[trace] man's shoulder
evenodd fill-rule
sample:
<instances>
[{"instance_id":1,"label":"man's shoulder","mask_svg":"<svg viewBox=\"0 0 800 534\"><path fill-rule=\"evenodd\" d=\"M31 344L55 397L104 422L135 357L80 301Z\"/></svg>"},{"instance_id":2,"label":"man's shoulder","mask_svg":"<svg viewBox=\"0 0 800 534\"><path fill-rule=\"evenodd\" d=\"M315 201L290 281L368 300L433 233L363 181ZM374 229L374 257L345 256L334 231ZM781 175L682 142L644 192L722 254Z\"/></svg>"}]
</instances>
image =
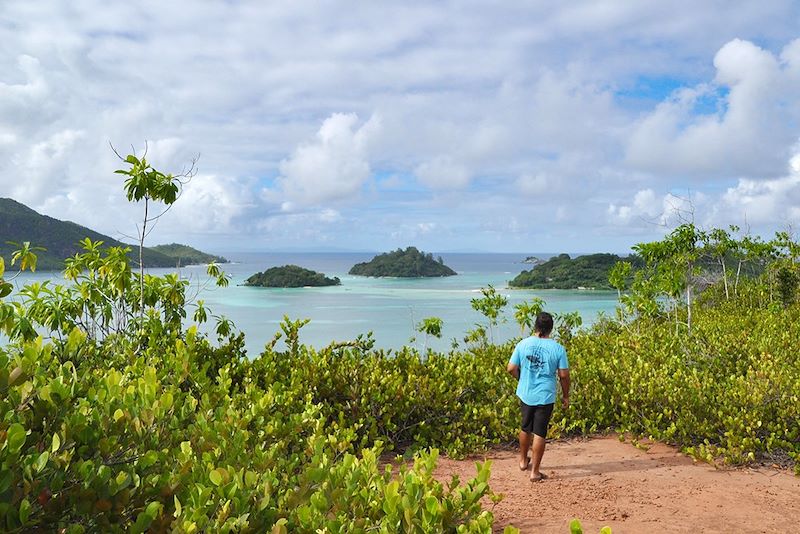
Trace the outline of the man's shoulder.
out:
<instances>
[{"instance_id":1,"label":"man's shoulder","mask_svg":"<svg viewBox=\"0 0 800 534\"><path fill-rule=\"evenodd\" d=\"M550 338L540 340L546 342L546 346L551 350L558 352L566 352L566 350L562 344L555 340Z\"/></svg>"}]
</instances>

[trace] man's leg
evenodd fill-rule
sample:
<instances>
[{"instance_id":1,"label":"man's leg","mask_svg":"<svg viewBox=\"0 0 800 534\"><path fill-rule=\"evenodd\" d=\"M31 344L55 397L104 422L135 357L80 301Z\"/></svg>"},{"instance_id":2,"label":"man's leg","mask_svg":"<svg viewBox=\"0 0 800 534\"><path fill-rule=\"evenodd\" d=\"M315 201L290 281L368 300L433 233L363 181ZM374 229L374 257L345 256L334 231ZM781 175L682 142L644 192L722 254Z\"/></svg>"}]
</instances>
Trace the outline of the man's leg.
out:
<instances>
[{"instance_id":1,"label":"man's leg","mask_svg":"<svg viewBox=\"0 0 800 534\"><path fill-rule=\"evenodd\" d=\"M532 471L530 476L531 480L539 480L543 478L542 474L540 472L540 465L545 450L546 440L544 437L534 434L533 437L532 464Z\"/></svg>"},{"instance_id":2,"label":"man's leg","mask_svg":"<svg viewBox=\"0 0 800 534\"><path fill-rule=\"evenodd\" d=\"M519 434L520 451L519 458L519 466L521 470L527 469L528 463L528 451L531 445L531 435L527 432L521 430Z\"/></svg>"},{"instance_id":3,"label":"man's leg","mask_svg":"<svg viewBox=\"0 0 800 534\"><path fill-rule=\"evenodd\" d=\"M536 407L534 420L533 437L532 471L530 477L531 481L539 481L548 478L540 472L540 465L545 449L547 432L553 408L553 403Z\"/></svg>"}]
</instances>

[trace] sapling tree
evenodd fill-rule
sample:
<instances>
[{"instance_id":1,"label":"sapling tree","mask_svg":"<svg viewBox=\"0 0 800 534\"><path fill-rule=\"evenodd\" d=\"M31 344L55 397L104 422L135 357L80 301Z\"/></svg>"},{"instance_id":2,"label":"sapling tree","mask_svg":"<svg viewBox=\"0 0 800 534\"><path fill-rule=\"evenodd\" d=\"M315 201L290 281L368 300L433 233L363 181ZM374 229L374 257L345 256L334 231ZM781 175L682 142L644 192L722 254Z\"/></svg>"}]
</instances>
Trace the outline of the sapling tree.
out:
<instances>
[{"instance_id":1,"label":"sapling tree","mask_svg":"<svg viewBox=\"0 0 800 534\"><path fill-rule=\"evenodd\" d=\"M493 335L493 327L497 326L499 321L499 317L502 310L508 303L508 298L498 293L496 289L490 284L487 288L481 288L482 298L471 299L471 305L473 309L479 312L487 318L488 322L490 343L494 344Z\"/></svg>"},{"instance_id":2,"label":"sapling tree","mask_svg":"<svg viewBox=\"0 0 800 534\"><path fill-rule=\"evenodd\" d=\"M423 351L427 352L427 347L429 336L432 336L438 339L442 337L442 330L443 322L441 318L437 317L429 317L423 319L416 327L417 331L425 334L425 339Z\"/></svg>"},{"instance_id":3,"label":"sapling tree","mask_svg":"<svg viewBox=\"0 0 800 534\"><path fill-rule=\"evenodd\" d=\"M533 332L536 316L543 311L545 305L545 301L537 296L532 299L518 304L514 306L514 316L521 329L521 335L525 335L526 330L529 332Z\"/></svg>"},{"instance_id":4,"label":"sapling tree","mask_svg":"<svg viewBox=\"0 0 800 534\"><path fill-rule=\"evenodd\" d=\"M555 318L557 325L556 330L559 341L566 341L572 338L573 334L573 330L579 328L583 322L580 312L574 311L572 312L568 312L557 314Z\"/></svg>"},{"instance_id":5,"label":"sapling tree","mask_svg":"<svg viewBox=\"0 0 800 534\"><path fill-rule=\"evenodd\" d=\"M618 291L618 300L622 300L622 293L628 286L632 270L632 263L625 261L618 261L612 268L609 273L609 284Z\"/></svg>"},{"instance_id":6,"label":"sapling tree","mask_svg":"<svg viewBox=\"0 0 800 534\"><path fill-rule=\"evenodd\" d=\"M691 333L693 284L698 269L696 264L700 256L701 249L697 246L704 238L704 234L692 223L684 223L676 228L662 240L657 242L636 244L633 248L644 260L648 269L648 274L654 278L663 293L669 296L677 304L680 300L681 294L685 294L685 300L687 311L687 330Z\"/></svg>"},{"instance_id":7,"label":"sapling tree","mask_svg":"<svg viewBox=\"0 0 800 534\"><path fill-rule=\"evenodd\" d=\"M144 316L144 260L143 255L145 239L152 229L151 223L155 223L173 205L180 195L182 188L195 174L195 158L189 168L178 175L166 174L152 167L146 159L146 148L145 153L141 158L131 153L124 158L118 153L117 154L129 168L117 169L115 173L126 176L124 187L126 197L128 201L143 203L143 214L141 226L137 226L137 233L139 253L140 317ZM153 203L161 203L167 207L154 216L150 212Z\"/></svg>"},{"instance_id":8,"label":"sapling tree","mask_svg":"<svg viewBox=\"0 0 800 534\"><path fill-rule=\"evenodd\" d=\"M707 250L715 261L720 265L725 295L726 299L730 298L728 275L727 260L730 256L737 257L739 254L739 243L734 239L728 231L718 228L713 229L704 236L704 244ZM732 232L737 232L739 227L733 225L729 227Z\"/></svg>"}]
</instances>

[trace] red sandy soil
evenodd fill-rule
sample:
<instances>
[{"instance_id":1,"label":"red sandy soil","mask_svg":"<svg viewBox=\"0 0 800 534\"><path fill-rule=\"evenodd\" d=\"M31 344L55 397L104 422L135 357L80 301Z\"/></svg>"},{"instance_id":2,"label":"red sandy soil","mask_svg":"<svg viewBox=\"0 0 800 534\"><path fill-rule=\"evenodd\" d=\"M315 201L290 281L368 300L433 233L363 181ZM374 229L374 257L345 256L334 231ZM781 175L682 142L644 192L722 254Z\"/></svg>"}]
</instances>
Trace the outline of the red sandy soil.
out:
<instances>
[{"instance_id":1,"label":"red sandy soil","mask_svg":"<svg viewBox=\"0 0 800 534\"><path fill-rule=\"evenodd\" d=\"M574 518L580 519L586 534L597 534L602 526L610 526L614 534L683 532L698 533L800 532L800 478L789 471L767 467L730 469L718 469L708 464L695 462L672 447L655 443L646 451L619 441L618 437L601 437L591 439L549 442L540 469L550 478L538 483L529 482L530 471L519 471L517 453L512 450L496 450L460 461L441 458L435 475L443 481L449 481L452 475L458 475L463 482L475 476L475 461L492 460L490 486L494 492L504 494L505 498L493 508L489 500L483 505L495 514L495 532L502 532L506 525L514 525L524 533L569 533L569 522Z\"/></svg>"}]
</instances>

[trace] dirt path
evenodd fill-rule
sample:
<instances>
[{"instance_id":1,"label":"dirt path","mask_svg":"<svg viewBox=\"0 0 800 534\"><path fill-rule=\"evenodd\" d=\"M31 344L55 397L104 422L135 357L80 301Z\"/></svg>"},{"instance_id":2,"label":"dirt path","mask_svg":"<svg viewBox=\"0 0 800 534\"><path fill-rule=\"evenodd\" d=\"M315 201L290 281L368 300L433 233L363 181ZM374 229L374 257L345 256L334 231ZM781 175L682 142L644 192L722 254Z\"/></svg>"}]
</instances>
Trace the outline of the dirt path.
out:
<instances>
[{"instance_id":1,"label":"dirt path","mask_svg":"<svg viewBox=\"0 0 800 534\"><path fill-rule=\"evenodd\" d=\"M596 534L602 526L609 525L615 534L669 532L730 533L749 532L800 532L800 479L789 472L770 468L718 470L708 464L698 463L665 445L655 444L646 452L612 437L548 443L541 470L549 476L549 480L533 484L528 481L529 472L520 472L515 451L499 450L462 461L441 458L436 476L448 481L453 474L459 475L462 481L475 476L475 460L492 459L491 486L495 492L504 494L506 498L494 508L496 531L501 532L506 525L513 524L523 532L568 534L570 519L579 517L586 533Z\"/></svg>"}]
</instances>

